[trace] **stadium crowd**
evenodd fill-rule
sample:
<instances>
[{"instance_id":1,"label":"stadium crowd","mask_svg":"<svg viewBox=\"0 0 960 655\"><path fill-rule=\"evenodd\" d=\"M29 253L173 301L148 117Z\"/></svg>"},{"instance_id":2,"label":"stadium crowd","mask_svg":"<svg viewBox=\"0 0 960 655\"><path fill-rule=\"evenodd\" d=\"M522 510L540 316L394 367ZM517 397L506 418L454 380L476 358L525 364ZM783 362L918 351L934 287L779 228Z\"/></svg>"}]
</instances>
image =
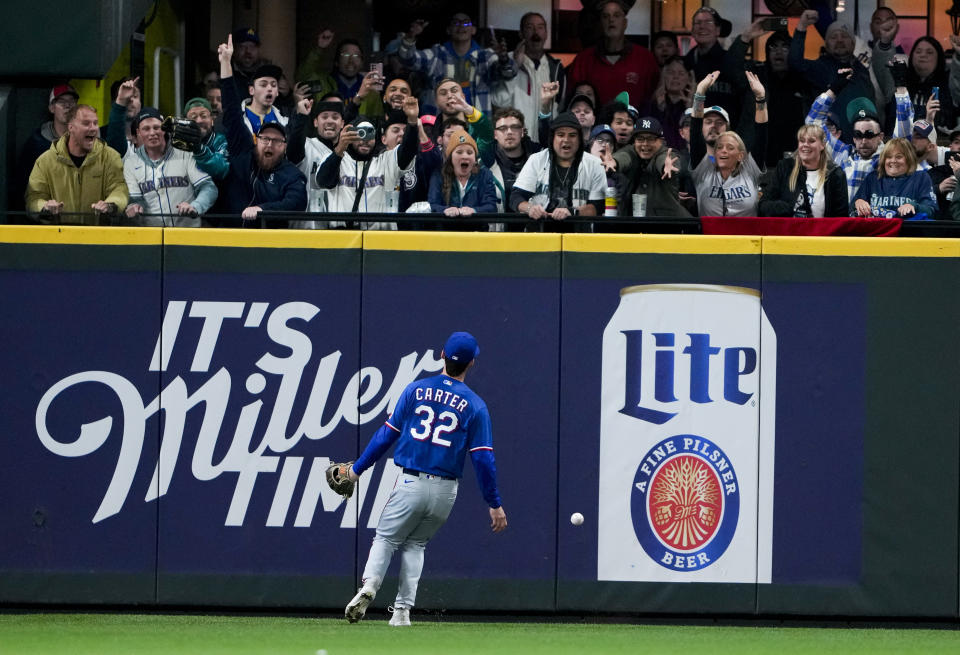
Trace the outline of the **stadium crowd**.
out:
<instances>
[{"instance_id":1,"label":"stadium crowd","mask_svg":"<svg viewBox=\"0 0 960 655\"><path fill-rule=\"evenodd\" d=\"M548 19L529 12L520 21L520 42L510 51L503 40L481 47L473 18L459 11L449 18L446 42L429 45L419 41L426 23L416 20L368 64L360 42L323 29L290 85L282 69L261 57L259 35L252 29L239 29L218 46L219 69L203 77L202 92L185 103L180 116L163 116L156 108L143 106L140 79L116 82L106 126L69 84L53 87L49 99L50 120L39 127L20 153L21 186L29 215L36 221L161 226L259 227L261 212L281 212L289 228L411 229L428 223L384 220L391 213L442 213L467 230L629 230L634 226L602 217L686 218L720 216L960 218L960 194L954 195L960 170L960 58L960 37L949 35L954 54L948 56L936 37L922 36L906 52L898 41L899 21L892 9L878 8L871 17L869 42L824 11L804 10L793 34L759 19L724 47L733 27L714 8L700 7L692 18L693 49L681 57L677 34L653 33L648 50L626 37L629 0L601 0L595 8L602 35L598 43L579 52L568 69L546 51ZM825 44L817 59L804 58L806 34L812 28L822 31ZM762 63L747 57L751 42L768 34ZM498 213L526 218L499 224L469 216ZM572 217L598 217L593 221L566 221Z\"/></svg>"}]
</instances>

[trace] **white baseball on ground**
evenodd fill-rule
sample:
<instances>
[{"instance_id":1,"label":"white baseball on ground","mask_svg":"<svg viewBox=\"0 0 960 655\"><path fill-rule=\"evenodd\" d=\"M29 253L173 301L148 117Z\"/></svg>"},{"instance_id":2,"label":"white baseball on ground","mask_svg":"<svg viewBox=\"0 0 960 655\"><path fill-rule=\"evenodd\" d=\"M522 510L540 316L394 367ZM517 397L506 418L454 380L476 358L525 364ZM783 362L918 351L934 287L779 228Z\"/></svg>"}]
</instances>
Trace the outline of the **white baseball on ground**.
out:
<instances>
[{"instance_id":1,"label":"white baseball on ground","mask_svg":"<svg viewBox=\"0 0 960 655\"><path fill-rule=\"evenodd\" d=\"M584 516L578 512L574 512L570 517L570 522L575 526L581 525L584 521Z\"/></svg>"}]
</instances>

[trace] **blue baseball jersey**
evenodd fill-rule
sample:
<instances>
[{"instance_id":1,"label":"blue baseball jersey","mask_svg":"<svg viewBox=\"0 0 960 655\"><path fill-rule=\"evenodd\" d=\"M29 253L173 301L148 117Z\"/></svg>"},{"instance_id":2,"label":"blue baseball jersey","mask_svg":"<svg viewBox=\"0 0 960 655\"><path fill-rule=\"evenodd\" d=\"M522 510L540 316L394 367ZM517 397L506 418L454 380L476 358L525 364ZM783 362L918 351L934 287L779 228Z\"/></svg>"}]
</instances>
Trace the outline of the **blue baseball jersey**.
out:
<instances>
[{"instance_id":1,"label":"blue baseball jersey","mask_svg":"<svg viewBox=\"0 0 960 655\"><path fill-rule=\"evenodd\" d=\"M386 424L398 433L393 461L399 466L437 475L462 478L466 452L493 451L490 417L485 402L463 382L442 374L429 378L416 381L406 387Z\"/></svg>"}]
</instances>

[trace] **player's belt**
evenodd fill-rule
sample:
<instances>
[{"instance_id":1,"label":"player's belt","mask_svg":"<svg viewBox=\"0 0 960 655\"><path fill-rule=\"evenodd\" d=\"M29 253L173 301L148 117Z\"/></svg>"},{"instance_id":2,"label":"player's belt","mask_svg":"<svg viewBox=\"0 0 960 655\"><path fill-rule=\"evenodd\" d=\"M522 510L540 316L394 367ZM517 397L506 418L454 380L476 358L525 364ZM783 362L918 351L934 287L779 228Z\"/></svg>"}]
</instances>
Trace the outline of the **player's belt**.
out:
<instances>
[{"instance_id":1,"label":"player's belt","mask_svg":"<svg viewBox=\"0 0 960 655\"><path fill-rule=\"evenodd\" d=\"M451 476L446 476L426 473L412 469L408 468L403 468L403 473L407 475L418 477L422 475L429 477L433 477L451 481L456 480L456 478Z\"/></svg>"}]
</instances>

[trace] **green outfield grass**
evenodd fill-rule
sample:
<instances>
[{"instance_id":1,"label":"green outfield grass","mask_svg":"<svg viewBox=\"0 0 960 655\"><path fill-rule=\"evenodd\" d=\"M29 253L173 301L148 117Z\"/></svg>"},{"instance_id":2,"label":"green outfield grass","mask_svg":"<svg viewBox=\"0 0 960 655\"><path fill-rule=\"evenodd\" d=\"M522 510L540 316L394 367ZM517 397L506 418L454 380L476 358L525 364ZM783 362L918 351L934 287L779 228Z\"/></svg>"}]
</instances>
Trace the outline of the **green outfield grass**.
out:
<instances>
[{"instance_id":1,"label":"green outfield grass","mask_svg":"<svg viewBox=\"0 0 960 655\"><path fill-rule=\"evenodd\" d=\"M359 624L349 625L342 619L325 618L93 613L89 614L46 613L42 614L0 614L0 652L4 655L56 654L61 655L253 655L280 654L285 655L436 654L451 655L485 653L508 654L632 654L681 655L764 654L787 655L795 653L836 654L921 653L960 653L960 632L952 629L909 629L782 627L738 627L674 625L634 625L588 622L463 622L417 614L411 628L390 628L385 615L373 614Z\"/></svg>"}]
</instances>

